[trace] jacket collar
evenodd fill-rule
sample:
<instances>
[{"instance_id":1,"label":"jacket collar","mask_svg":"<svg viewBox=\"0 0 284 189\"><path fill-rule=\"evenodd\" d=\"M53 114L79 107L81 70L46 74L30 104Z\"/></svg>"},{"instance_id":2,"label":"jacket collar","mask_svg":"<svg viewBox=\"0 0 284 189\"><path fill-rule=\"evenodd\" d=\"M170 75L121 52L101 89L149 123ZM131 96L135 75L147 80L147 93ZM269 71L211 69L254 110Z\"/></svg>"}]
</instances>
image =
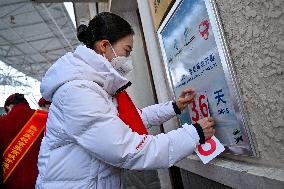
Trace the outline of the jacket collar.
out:
<instances>
[{"instance_id":1,"label":"jacket collar","mask_svg":"<svg viewBox=\"0 0 284 189\"><path fill-rule=\"evenodd\" d=\"M79 59L81 60L90 66L96 71L95 74L98 74L98 77L94 77L94 81L103 87L103 89L111 95L114 95L119 89L125 87L123 86L128 86L129 81L124 77L119 74L111 65L107 59L93 50L86 47L86 46L81 45L79 46L78 46L73 54L74 57Z\"/></svg>"}]
</instances>

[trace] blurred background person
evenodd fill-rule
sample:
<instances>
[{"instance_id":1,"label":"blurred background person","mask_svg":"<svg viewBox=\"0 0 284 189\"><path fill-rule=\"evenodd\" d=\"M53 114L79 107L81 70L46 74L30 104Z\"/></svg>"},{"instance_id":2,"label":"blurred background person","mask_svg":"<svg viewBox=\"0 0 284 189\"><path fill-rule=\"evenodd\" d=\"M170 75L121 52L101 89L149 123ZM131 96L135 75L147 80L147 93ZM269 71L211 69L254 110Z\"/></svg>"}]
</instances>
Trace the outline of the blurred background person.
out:
<instances>
[{"instance_id":1,"label":"blurred background person","mask_svg":"<svg viewBox=\"0 0 284 189\"><path fill-rule=\"evenodd\" d=\"M51 104L51 102L47 101L42 97L43 98L40 98L39 102L38 100L38 105L40 109L45 111L48 112L49 110L49 108Z\"/></svg>"},{"instance_id":2,"label":"blurred background person","mask_svg":"<svg viewBox=\"0 0 284 189\"><path fill-rule=\"evenodd\" d=\"M23 94L16 93L9 96L6 100L4 104L6 115L0 117L0 150L2 159L1 164L3 168L2 173L2 188L9 189L14 189L18 188L25 189L34 189L37 173L38 175L37 162L40 144L42 138L47 116L46 112L39 110L36 111L31 109L26 99Z\"/></svg>"}]
</instances>

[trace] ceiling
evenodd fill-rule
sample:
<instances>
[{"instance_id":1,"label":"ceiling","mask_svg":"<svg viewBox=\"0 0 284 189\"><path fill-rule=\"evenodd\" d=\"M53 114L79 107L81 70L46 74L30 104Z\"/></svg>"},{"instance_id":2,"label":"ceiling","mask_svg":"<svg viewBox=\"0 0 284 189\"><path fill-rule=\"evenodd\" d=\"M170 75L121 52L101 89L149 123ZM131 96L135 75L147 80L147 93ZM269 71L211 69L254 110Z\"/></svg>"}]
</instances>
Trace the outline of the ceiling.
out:
<instances>
[{"instance_id":1,"label":"ceiling","mask_svg":"<svg viewBox=\"0 0 284 189\"><path fill-rule=\"evenodd\" d=\"M56 60L67 52L72 51L79 43L76 36L76 30L67 12L63 3L39 3L27 0L0 0L0 60L12 67L22 72L27 75L41 81L41 79L47 70Z\"/></svg>"}]
</instances>

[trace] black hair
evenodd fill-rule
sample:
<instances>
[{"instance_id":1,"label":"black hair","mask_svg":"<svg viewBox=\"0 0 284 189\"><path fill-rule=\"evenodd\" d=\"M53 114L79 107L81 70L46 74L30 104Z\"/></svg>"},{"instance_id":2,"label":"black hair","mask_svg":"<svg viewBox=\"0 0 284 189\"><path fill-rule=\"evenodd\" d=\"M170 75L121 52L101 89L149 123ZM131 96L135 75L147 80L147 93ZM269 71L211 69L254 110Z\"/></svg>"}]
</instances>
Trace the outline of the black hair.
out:
<instances>
[{"instance_id":1,"label":"black hair","mask_svg":"<svg viewBox=\"0 0 284 189\"><path fill-rule=\"evenodd\" d=\"M47 105L51 105L51 102L47 101L46 101L39 107L45 107Z\"/></svg>"},{"instance_id":2,"label":"black hair","mask_svg":"<svg viewBox=\"0 0 284 189\"><path fill-rule=\"evenodd\" d=\"M11 104L14 105L21 103L25 103L28 104L27 100L25 99L24 94L16 93L12 95L5 101L4 108L7 114L8 110L7 106L10 106Z\"/></svg>"},{"instance_id":3,"label":"black hair","mask_svg":"<svg viewBox=\"0 0 284 189\"><path fill-rule=\"evenodd\" d=\"M93 49L94 47L95 42L105 39L110 41L109 42L112 44L116 43L118 40L129 35L134 35L134 32L130 24L125 20L119 16L115 14L108 12L103 12L98 14L90 21L88 26L84 25L83 24L78 27L77 32L77 36L79 40L80 41L84 43L87 47Z\"/></svg>"}]
</instances>

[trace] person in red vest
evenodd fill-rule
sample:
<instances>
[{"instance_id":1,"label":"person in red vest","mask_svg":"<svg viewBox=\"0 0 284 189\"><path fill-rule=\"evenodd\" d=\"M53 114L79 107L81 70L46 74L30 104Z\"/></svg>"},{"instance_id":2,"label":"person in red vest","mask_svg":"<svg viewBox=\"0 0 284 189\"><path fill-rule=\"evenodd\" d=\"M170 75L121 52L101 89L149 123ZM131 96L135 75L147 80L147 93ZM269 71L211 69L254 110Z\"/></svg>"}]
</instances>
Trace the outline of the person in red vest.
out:
<instances>
[{"instance_id":1,"label":"person in red vest","mask_svg":"<svg viewBox=\"0 0 284 189\"><path fill-rule=\"evenodd\" d=\"M19 188L24 189L35 189L35 183L38 172L37 166L37 162L40 144L43 136L43 130L47 118L47 114L41 110L35 110L31 109L23 94L16 93L9 96L6 100L4 106L6 113L6 115L0 117L0 142L1 162L1 188L8 189L15 189Z\"/></svg>"}]
</instances>

